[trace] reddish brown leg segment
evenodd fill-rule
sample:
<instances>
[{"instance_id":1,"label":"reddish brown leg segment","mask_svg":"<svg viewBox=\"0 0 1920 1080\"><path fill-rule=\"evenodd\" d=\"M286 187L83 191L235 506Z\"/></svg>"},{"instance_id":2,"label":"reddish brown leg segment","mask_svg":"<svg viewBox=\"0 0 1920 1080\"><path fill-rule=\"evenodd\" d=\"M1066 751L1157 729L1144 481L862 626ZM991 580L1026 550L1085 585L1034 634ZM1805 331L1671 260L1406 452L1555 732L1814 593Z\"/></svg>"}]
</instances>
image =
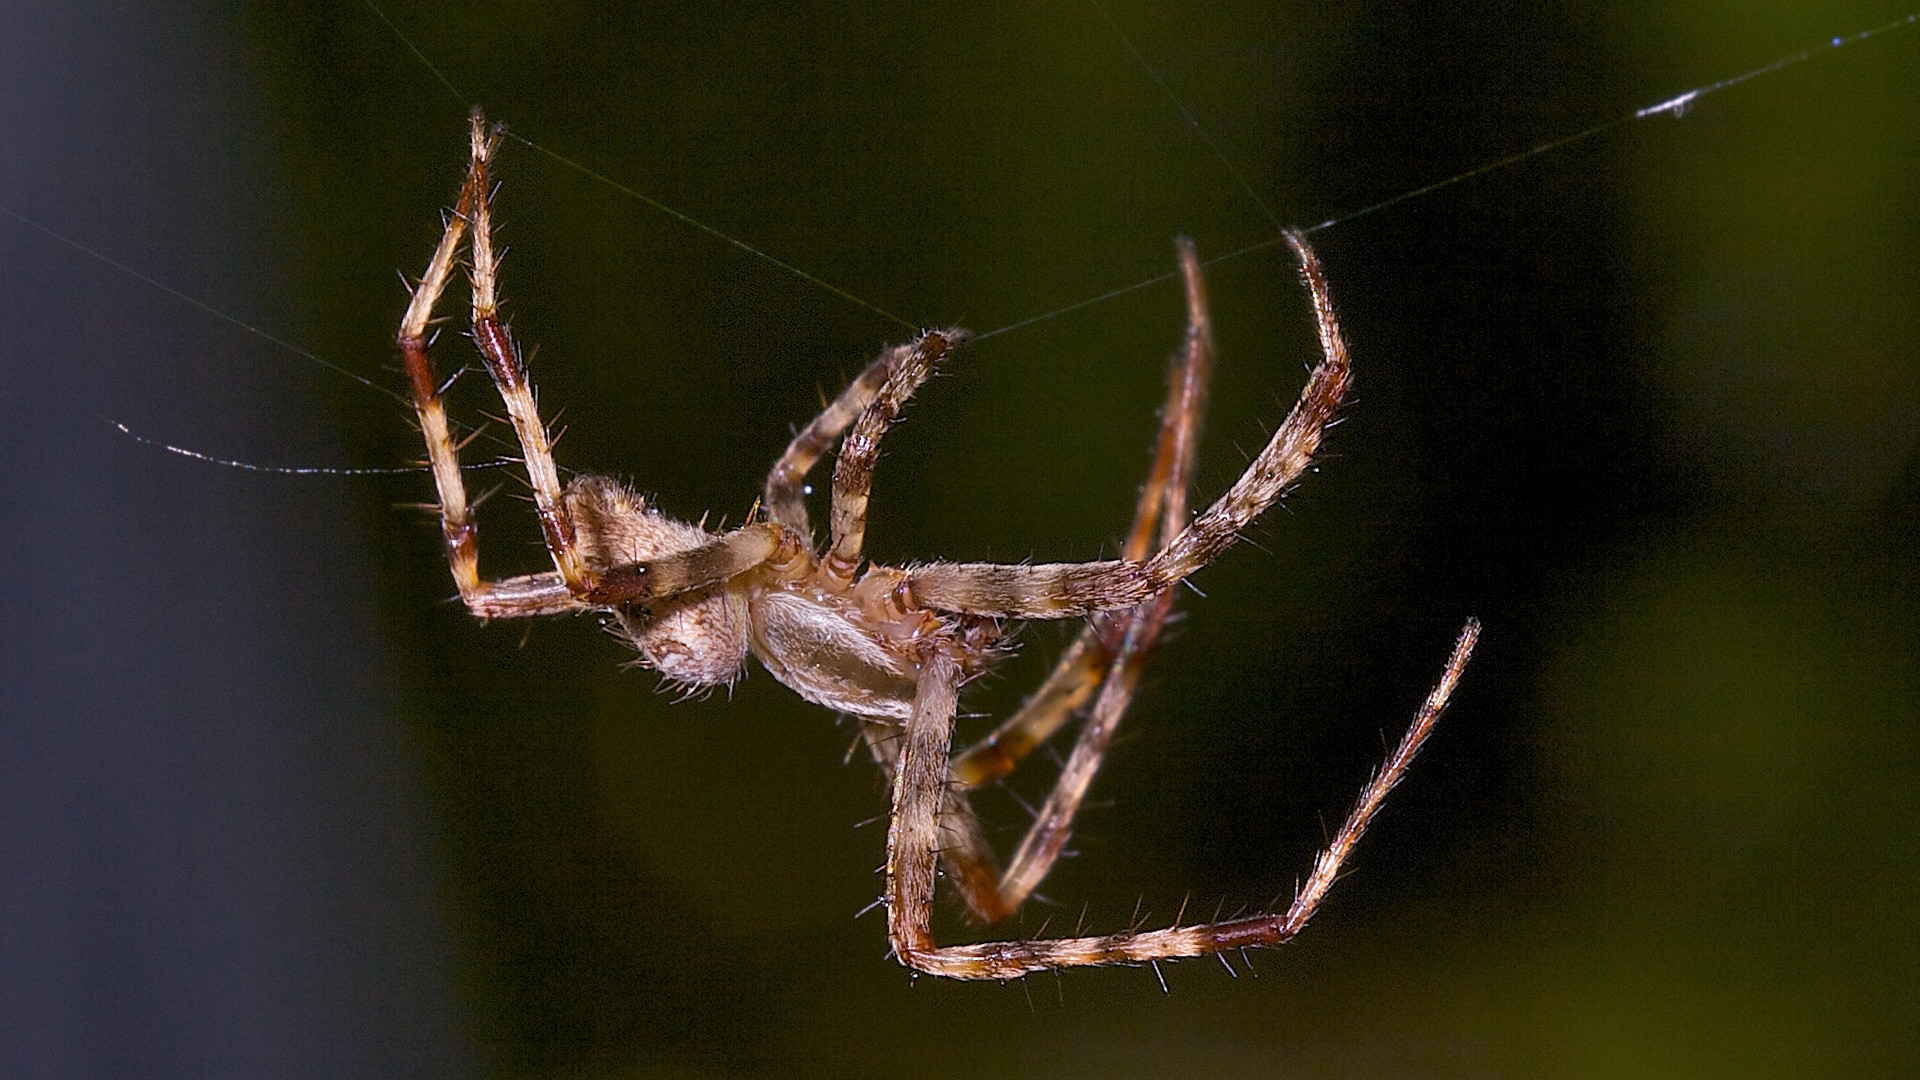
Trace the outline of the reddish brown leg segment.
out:
<instances>
[{"instance_id":1,"label":"reddish brown leg segment","mask_svg":"<svg viewBox=\"0 0 1920 1080\"><path fill-rule=\"evenodd\" d=\"M902 962L922 972L963 979L1006 979L1052 968L1142 963L1214 954L1240 948L1274 946L1290 940L1308 923L1389 792L1403 777L1456 687L1478 637L1480 625L1471 619L1462 630L1443 674L1391 756L1362 792L1360 799L1328 847L1316 858L1313 870L1286 912L1137 933L940 947L931 942L930 921L935 855L920 847L938 842L934 823L955 702L952 661L928 665L906 735L907 743L895 786L894 815L887 850L889 925L893 945Z\"/></svg>"},{"instance_id":2,"label":"reddish brown leg segment","mask_svg":"<svg viewBox=\"0 0 1920 1080\"><path fill-rule=\"evenodd\" d=\"M886 895L890 939L898 957L909 966L941 975L946 973L927 966L927 959L940 953L931 937L930 916L939 846L938 818L948 777L948 759L956 711L959 676L957 663L942 650L936 650L923 666L894 779L886 862Z\"/></svg>"},{"instance_id":3,"label":"reddish brown leg segment","mask_svg":"<svg viewBox=\"0 0 1920 1080\"><path fill-rule=\"evenodd\" d=\"M555 575L538 575L493 583L481 579L478 568L477 526L473 518L436 375L427 348L434 307L449 282L461 240L478 207L485 205L485 160L499 144L499 133L487 131L477 113L472 128L473 163L426 272L414 290L397 338L439 497L439 510L451 571L466 606L478 617L519 617L579 610L582 606Z\"/></svg>"},{"instance_id":4,"label":"reddish brown leg segment","mask_svg":"<svg viewBox=\"0 0 1920 1080\"><path fill-rule=\"evenodd\" d=\"M1294 407L1274 437L1228 490L1150 559L1025 566L986 564L933 564L912 570L909 587L916 601L933 609L1003 618L1067 618L1140 605L1214 560L1306 471L1346 391L1351 371L1319 260L1299 232L1285 233L1301 263L1301 276L1311 296L1324 355Z\"/></svg>"},{"instance_id":5,"label":"reddish brown leg segment","mask_svg":"<svg viewBox=\"0 0 1920 1080\"><path fill-rule=\"evenodd\" d=\"M477 109L471 116L472 164L471 175L472 263L470 273L472 297L472 328L474 340L505 406L522 449L523 459L546 546L561 579L574 596L593 603L605 602L595 595L599 576L588 567L578 547L575 526L566 507L552 452L550 436L540 418L519 349L499 317L496 285L499 262L491 237L489 166L498 138L488 133L484 119Z\"/></svg>"},{"instance_id":6,"label":"reddish brown leg segment","mask_svg":"<svg viewBox=\"0 0 1920 1080\"><path fill-rule=\"evenodd\" d=\"M992 923L1012 912L999 903L998 892L1001 875L997 859L964 789L950 783L945 789L937 819L939 833L938 850L950 882L956 887L973 915L984 923ZM903 746L904 729L873 721L862 723L862 734L891 792L894 788L898 761Z\"/></svg>"},{"instance_id":7,"label":"reddish brown leg segment","mask_svg":"<svg viewBox=\"0 0 1920 1080\"><path fill-rule=\"evenodd\" d=\"M1098 691L1097 700L1060 777L1003 873L994 873L991 858L963 858L975 849L964 844L944 858L971 910L985 921L997 921L1018 909L1050 871L1070 834L1077 810L1130 703L1146 659L1173 606L1175 593L1170 589L1134 610L1097 614L1029 702L995 732L954 760L954 782L969 787L1011 770L1030 749L1046 740ZM1192 242L1183 238L1176 242L1186 288L1188 323L1183 345L1169 371L1169 391L1152 465L1121 554L1137 562L1152 553L1156 528L1163 546L1183 527L1213 358L1212 337L1200 264Z\"/></svg>"},{"instance_id":8,"label":"reddish brown leg segment","mask_svg":"<svg viewBox=\"0 0 1920 1080\"><path fill-rule=\"evenodd\" d=\"M1212 333L1201 268L1192 241L1181 237L1176 243L1185 286L1189 322L1182 348L1169 370L1169 390L1155 453L1121 556L1124 561L1142 561L1153 553L1156 526L1163 546L1185 524L1187 494L1190 489L1213 359ZM1163 621L1171 605L1156 601L1132 612L1095 615L1039 688L1017 713L955 759L955 780L971 788L1010 772L1025 755L1051 737L1099 688L1118 650L1150 607L1160 605L1159 621ZM1159 629L1157 622L1152 632L1137 638L1133 663L1143 662Z\"/></svg>"},{"instance_id":9,"label":"reddish brown leg segment","mask_svg":"<svg viewBox=\"0 0 1920 1080\"><path fill-rule=\"evenodd\" d=\"M914 342L890 350L884 358L888 364L886 379L845 435L834 470L830 547L821 564L821 580L831 588L843 589L850 585L863 555L868 503L880 440L915 390L931 376L934 369L952 348L965 343L971 335L963 329L951 328L927 332Z\"/></svg>"},{"instance_id":10,"label":"reddish brown leg segment","mask_svg":"<svg viewBox=\"0 0 1920 1080\"><path fill-rule=\"evenodd\" d=\"M769 473L764 487L763 500L770 516L806 536L811 536L805 500L805 479L825 451L869 405L880 391L891 367L893 351L889 350L876 359L805 427L791 441L782 456Z\"/></svg>"}]
</instances>

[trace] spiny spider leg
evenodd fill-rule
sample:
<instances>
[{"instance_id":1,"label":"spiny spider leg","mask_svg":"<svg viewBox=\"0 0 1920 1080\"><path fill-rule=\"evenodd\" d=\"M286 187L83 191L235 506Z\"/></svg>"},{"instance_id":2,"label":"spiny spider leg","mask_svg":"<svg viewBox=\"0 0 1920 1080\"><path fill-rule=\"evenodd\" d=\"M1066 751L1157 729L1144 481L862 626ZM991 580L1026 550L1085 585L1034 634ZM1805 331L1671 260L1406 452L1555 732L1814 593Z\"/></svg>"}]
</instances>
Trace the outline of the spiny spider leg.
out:
<instances>
[{"instance_id":1,"label":"spiny spider leg","mask_svg":"<svg viewBox=\"0 0 1920 1080\"><path fill-rule=\"evenodd\" d=\"M805 478L825 451L867 407L879 392L895 362L894 353L901 349L911 349L911 344L890 349L877 358L804 428L794 436L782 456L769 473L764 486L763 502L771 517L810 538L809 518L805 502Z\"/></svg>"},{"instance_id":2,"label":"spiny spider leg","mask_svg":"<svg viewBox=\"0 0 1920 1080\"><path fill-rule=\"evenodd\" d=\"M1368 784L1332 842L1316 858L1313 870L1286 912L1136 933L938 947L930 931L938 811L957 698L957 669L949 659L932 660L923 671L908 728L896 783L888 845L887 892L890 940L900 960L919 971L960 979L1006 979L1053 968L1141 963L1215 954L1241 948L1275 946L1290 940L1308 923L1387 795L1402 778L1452 694L1479 636L1479 623L1470 619L1462 630L1442 676L1391 756Z\"/></svg>"},{"instance_id":3,"label":"spiny spider leg","mask_svg":"<svg viewBox=\"0 0 1920 1080\"><path fill-rule=\"evenodd\" d=\"M938 835L937 850L949 880L960 893L971 914L982 923L993 923L1009 915L1018 905L1008 906L1000 900L1002 875L997 857L963 786L946 784L937 818ZM868 720L862 722L862 733L890 791L897 785L896 766L900 758L904 728Z\"/></svg>"},{"instance_id":4,"label":"spiny spider leg","mask_svg":"<svg viewBox=\"0 0 1920 1080\"><path fill-rule=\"evenodd\" d=\"M844 435L835 466L830 514L831 542L821 565L820 580L831 588L850 587L863 555L869 496L880 440L916 389L932 376L934 369L950 350L972 337L966 330L951 328L927 332L914 342L888 351L882 358L888 361L888 370L883 383Z\"/></svg>"},{"instance_id":5,"label":"spiny spider leg","mask_svg":"<svg viewBox=\"0 0 1920 1080\"><path fill-rule=\"evenodd\" d=\"M454 576L469 609L481 617L525 617L671 597L722 583L778 555L791 542L776 523L753 523L700 546L652 560L597 569L588 565L567 491L560 484L548 433L540 417L520 352L498 314L497 285L498 258L491 242L489 164L503 136L475 109L470 118L470 165L456 207L403 319L399 342L440 495L442 523ZM478 578L477 534L425 342L434 308L449 281L460 238L471 227L472 333L488 371L505 404L520 444L543 535L556 571L487 583Z\"/></svg>"},{"instance_id":6,"label":"spiny spider leg","mask_svg":"<svg viewBox=\"0 0 1920 1080\"><path fill-rule=\"evenodd\" d=\"M486 582L479 576L477 532L427 342L434 308L450 279L460 242L477 207L484 204L485 169L470 167L454 210L445 223L442 236L425 273L414 290L397 338L439 498L439 513L451 571L466 607L480 618L510 618L577 611L586 607L569 592L557 573ZM474 160L482 161L499 145L500 133L483 131L477 120L473 129Z\"/></svg>"},{"instance_id":7,"label":"spiny spider leg","mask_svg":"<svg viewBox=\"0 0 1920 1080\"><path fill-rule=\"evenodd\" d=\"M598 583L589 598L597 605L609 606L634 601L657 601L718 585L782 555L783 543L798 543L797 535L784 532L782 526L774 522L755 522L722 535L701 546L649 560L612 566L598 575Z\"/></svg>"},{"instance_id":8,"label":"spiny spider leg","mask_svg":"<svg viewBox=\"0 0 1920 1080\"><path fill-rule=\"evenodd\" d=\"M1241 531L1278 498L1307 470L1350 380L1349 364L1321 266L1300 232L1289 230L1285 235L1301 264L1301 276L1311 296L1324 357L1280 429L1230 489L1150 559L1022 566L994 564L930 564L910 571L909 586L913 602L938 610L995 617L1028 618L1065 618L1139 605L1211 562L1237 539Z\"/></svg>"},{"instance_id":9,"label":"spiny spider leg","mask_svg":"<svg viewBox=\"0 0 1920 1080\"><path fill-rule=\"evenodd\" d=\"M946 973L926 965L940 956L931 936L931 903L935 889L937 854L941 845L939 818L949 786L949 755L958 700L959 668L953 657L936 650L923 665L893 778L890 820L886 848L886 903L890 943L901 962L931 973Z\"/></svg>"},{"instance_id":10,"label":"spiny spider leg","mask_svg":"<svg viewBox=\"0 0 1920 1080\"><path fill-rule=\"evenodd\" d=\"M499 317L496 290L499 257L494 251L491 232L489 165L499 138L488 131L483 115L476 108L470 116L471 162L469 183L474 192L471 202L471 329L476 346L503 401L522 450L523 459L545 543L557 571L571 595L591 603L602 602L596 594L600 583L598 574L587 566L552 454L550 435L540 417L519 349Z\"/></svg>"},{"instance_id":11,"label":"spiny spider leg","mask_svg":"<svg viewBox=\"0 0 1920 1080\"><path fill-rule=\"evenodd\" d=\"M966 824L950 822L944 809L940 823L947 832L943 858L971 910L988 923L1016 912L1051 869L1070 834L1076 812L1130 703L1145 661L1172 607L1177 592L1168 590L1134 609L1097 614L1027 705L982 744L990 749L970 762L1007 772L1025 751L1049 738L1096 689L1100 693L1063 771L1003 873L996 873L988 850L983 859L966 840ZM1214 350L1200 264L1190 239L1177 242L1189 313L1187 333L1169 372L1169 389L1153 460L1121 557L1137 561L1151 554L1157 527L1163 545L1179 533L1184 521ZM967 787L971 751L955 759L955 785Z\"/></svg>"},{"instance_id":12,"label":"spiny spider leg","mask_svg":"<svg viewBox=\"0 0 1920 1080\"><path fill-rule=\"evenodd\" d=\"M1191 240L1180 237L1176 242L1188 309L1188 325L1180 352L1169 366L1169 388L1153 462L1140 494L1133 523L1120 553L1123 560L1139 562L1152 554L1153 535L1158 526L1164 546L1184 523L1213 358L1212 332L1201 268ZM1117 652L1136 630L1136 624L1162 597L1131 612L1097 614L1066 651L1047 678L1016 714L954 759L954 780L970 788L1009 773L1028 752L1045 742L1093 697L1107 676ZM1158 625L1134 646L1131 662L1138 666L1151 646Z\"/></svg>"}]
</instances>

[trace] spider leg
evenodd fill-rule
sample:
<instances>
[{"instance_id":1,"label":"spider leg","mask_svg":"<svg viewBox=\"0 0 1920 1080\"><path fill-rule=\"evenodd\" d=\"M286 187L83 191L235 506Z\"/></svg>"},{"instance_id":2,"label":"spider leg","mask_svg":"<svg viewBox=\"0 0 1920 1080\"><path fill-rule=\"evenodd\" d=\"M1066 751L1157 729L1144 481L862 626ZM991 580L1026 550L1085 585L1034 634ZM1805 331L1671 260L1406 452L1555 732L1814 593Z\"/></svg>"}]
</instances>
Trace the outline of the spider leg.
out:
<instances>
[{"instance_id":1,"label":"spider leg","mask_svg":"<svg viewBox=\"0 0 1920 1080\"><path fill-rule=\"evenodd\" d=\"M474 161L426 271L413 293L397 337L439 497L439 513L451 571L465 604L477 617L521 617L568 612L584 608L557 574L535 575L492 582L482 580L478 571L477 527L467 496L439 385L428 351L428 335L434 307L450 279L459 243L477 208L485 204L485 160L499 143L499 134L486 132L476 113L473 129Z\"/></svg>"},{"instance_id":2,"label":"spider leg","mask_svg":"<svg viewBox=\"0 0 1920 1080\"><path fill-rule=\"evenodd\" d=\"M999 901L1001 872L998 861L964 789L950 782L945 788L937 818L939 832L938 851L948 877L960 893L973 915L983 923L993 923L1013 912ZM869 719L862 721L862 734L890 790L894 783L903 729Z\"/></svg>"},{"instance_id":3,"label":"spider leg","mask_svg":"<svg viewBox=\"0 0 1920 1080\"><path fill-rule=\"evenodd\" d=\"M1129 614L1124 621L1125 634L1109 665L1094 705L1055 784L1012 857L998 887L1000 901L1009 913L1019 907L1052 869L1069 837L1078 809L1133 698L1150 649L1171 610L1175 592L1168 590Z\"/></svg>"},{"instance_id":4,"label":"spider leg","mask_svg":"<svg viewBox=\"0 0 1920 1080\"><path fill-rule=\"evenodd\" d=\"M917 388L923 384L950 349L964 343L972 335L958 327L926 332L913 342L888 350L880 359L886 363L886 377L845 435L835 466L830 516L831 544L819 570L822 583L840 590L850 586L863 554L868 502L880 439Z\"/></svg>"},{"instance_id":5,"label":"spider leg","mask_svg":"<svg viewBox=\"0 0 1920 1080\"><path fill-rule=\"evenodd\" d=\"M626 603L659 601L716 585L763 564L799 558L803 544L799 535L774 522L757 522L722 535L696 547L650 560L615 565L599 572L589 598L595 606L612 606Z\"/></svg>"},{"instance_id":6,"label":"spider leg","mask_svg":"<svg viewBox=\"0 0 1920 1080\"><path fill-rule=\"evenodd\" d=\"M489 165L499 138L490 134L478 108L470 116L472 159L469 176L471 229L471 324L474 341L506 409L518 440L546 546L562 582L571 595L593 606L605 603L597 595L599 575L588 566L578 543L575 524L565 501L553 456L550 436L540 417L521 353L498 313L497 280L499 261L491 238Z\"/></svg>"},{"instance_id":7,"label":"spider leg","mask_svg":"<svg viewBox=\"0 0 1920 1080\"><path fill-rule=\"evenodd\" d=\"M1041 686L1015 714L954 759L954 779L971 788L1009 773L1028 752L1047 741L1075 712L1084 707L1109 674L1118 649L1133 636L1132 664L1142 663L1170 607L1155 601L1131 611L1097 614L1067 650ZM1153 535L1158 527L1163 545L1183 526L1214 353L1203 275L1192 241L1181 237L1176 243L1186 294L1188 322L1182 347L1169 368L1169 388L1153 461L1139 497L1133 522L1121 552L1122 559L1138 562L1152 554ZM1143 619L1153 624L1143 636L1135 634ZM1157 606L1162 610L1150 617L1149 609Z\"/></svg>"},{"instance_id":8,"label":"spider leg","mask_svg":"<svg viewBox=\"0 0 1920 1080\"><path fill-rule=\"evenodd\" d=\"M580 544L573 510L554 463L550 438L539 413L520 352L498 314L497 283L498 258L491 242L489 162L501 139L476 109L470 119L471 163L455 211L404 316L399 341L441 499L442 524L454 577L470 610L483 617L520 617L665 598L713 585L777 557L797 555L798 539L773 522L751 524L696 548L646 562L618 565L601 572L591 567ZM491 377L504 402L521 446L543 535L556 571L492 583L481 581L477 568L477 533L426 344L434 306L447 285L461 236L472 228L472 333Z\"/></svg>"},{"instance_id":9,"label":"spider leg","mask_svg":"<svg viewBox=\"0 0 1920 1080\"><path fill-rule=\"evenodd\" d=\"M991 735L954 761L955 781L969 786L1011 770L1028 750L1046 740L1098 690L1098 698L1053 789L988 896L966 895L974 912L1001 918L1018 909L1050 871L1069 837L1078 810L1136 690L1144 664L1172 608L1176 593L1169 589L1133 609L1096 614L1030 702ZM1149 556L1157 526L1160 546L1171 542L1183 527L1214 352L1203 274L1191 240L1176 241L1188 306L1188 324L1182 348L1170 366L1168 394L1152 466L1121 554L1136 562ZM964 891L980 874L954 874Z\"/></svg>"},{"instance_id":10,"label":"spider leg","mask_svg":"<svg viewBox=\"0 0 1920 1080\"><path fill-rule=\"evenodd\" d=\"M1023 566L990 564L932 564L911 570L909 584L913 601L931 609L997 617L1066 618L1139 605L1205 566L1232 545L1242 530L1298 480L1308 467L1351 379L1348 360L1321 266L1300 232L1289 230L1285 235L1300 262L1302 279L1311 295L1323 356L1286 421L1230 489L1149 559Z\"/></svg>"},{"instance_id":11,"label":"spider leg","mask_svg":"<svg viewBox=\"0 0 1920 1080\"><path fill-rule=\"evenodd\" d=\"M1394 786L1400 781L1453 693L1479 635L1479 622L1469 619L1458 638L1444 672L1393 753L1369 783L1331 843L1316 857L1313 870L1286 912L1135 933L938 947L930 933L930 903L934 886L933 844L938 842L936 815L956 702L957 670L951 660L930 661L921 677L896 784L888 847L888 902L890 939L901 961L919 971L962 979L1006 979L1053 968L1138 963L1215 954L1235 949L1280 945L1298 934L1316 912L1346 860Z\"/></svg>"},{"instance_id":12,"label":"spider leg","mask_svg":"<svg viewBox=\"0 0 1920 1080\"><path fill-rule=\"evenodd\" d=\"M477 109L471 116L472 163L460 206L468 211L472 232L472 328L474 340L506 408L520 445L545 543L564 591L574 602L561 610L664 598L712 585L769 560L788 545L782 527L774 523L754 523L693 549L642 563L630 563L600 570L591 567L580 542L574 512L558 476L549 433L541 419L520 351L498 314L497 279L499 260L491 239L489 163L499 140ZM553 579L537 574L528 580L550 587ZM439 276L442 288L447 271L442 267ZM436 251L435 267L444 261Z\"/></svg>"},{"instance_id":13,"label":"spider leg","mask_svg":"<svg viewBox=\"0 0 1920 1080\"><path fill-rule=\"evenodd\" d=\"M1097 614L1026 706L979 746L955 759L952 783L941 809L942 861L972 911L985 922L999 921L1019 908L1051 869L1070 834L1072 822L1133 695L1146 658L1171 609L1175 593L1170 590L1131 610ZM1200 265L1191 241L1178 241L1189 313L1186 337L1170 368L1168 394L1155 454L1122 554L1136 561L1149 556L1157 526L1163 546L1178 533L1186 517L1186 504L1213 357L1212 335ZM963 790L1012 769L1026 752L1051 735L1098 690L1100 695L1061 776L1002 874Z\"/></svg>"},{"instance_id":14,"label":"spider leg","mask_svg":"<svg viewBox=\"0 0 1920 1080\"><path fill-rule=\"evenodd\" d=\"M967 788L979 787L1010 773L1035 748L1043 744L1094 696L1107 672L1114 654L1104 641L1100 628L1090 622L1061 656L1039 688L1025 700L1020 709L984 737L955 756L953 764L953 781Z\"/></svg>"},{"instance_id":15,"label":"spider leg","mask_svg":"<svg viewBox=\"0 0 1920 1080\"><path fill-rule=\"evenodd\" d=\"M931 937L931 911L941 839L938 819L948 785L948 759L958 701L959 668L953 657L937 648L923 665L894 776L885 870L889 936L896 955L909 966L936 974L949 973L928 965L928 958L940 955Z\"/></svg>"},{"instance_id":16,"label":"spider leg","mask_svg":"<svg viewBox=\"0 0 1920 1080\"><path fill-rule=\"evenodd\" d=\"M984 923L993 923L1014 914L1051 870L1071 832L1074 817L1132 698L1148 649L1171 609L1173 593L1169 590L1123 619L1126 636L1104 670L1104 681L1097 676L1088 686L1100 688L1100 695L1059 778L1003 873L970 802L965 785L950 774L941 794L937 820L940 859L971 912ZM883 771L890 779L899 731L870 723L864 729Z\"/></svg>"},{"instance_id":17,"label":"spider leg","mask_svg":"<svg viewBox=\"0 0 1920 1080\"><path fill-rule=\"evenodd\" d=\"M805 501L804 480L828 446L863 412L881 390L891 367L894 349L877 358L803 429L796 435L768 475L762 500L772 519L786 524L805 536L810 536L810 525Z\"/></svg>"}]
</instances>

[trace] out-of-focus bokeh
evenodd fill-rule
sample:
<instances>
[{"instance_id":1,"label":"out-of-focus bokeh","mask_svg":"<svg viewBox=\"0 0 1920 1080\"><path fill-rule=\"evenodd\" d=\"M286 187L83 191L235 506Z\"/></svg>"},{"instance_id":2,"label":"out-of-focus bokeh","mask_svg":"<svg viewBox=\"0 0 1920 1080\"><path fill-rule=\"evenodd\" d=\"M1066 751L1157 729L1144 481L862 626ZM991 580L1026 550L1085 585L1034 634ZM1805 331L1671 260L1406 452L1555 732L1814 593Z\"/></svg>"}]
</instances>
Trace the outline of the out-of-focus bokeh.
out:
<instances>
[{"instance_id":1,"label":"out-of-focus bokeh","mask_svg":"<svg viewBox=\"0 0 1920 1080\"><path fill-rule=\"evenodd\" d=\"M0 218L0 358L18 392L5 504L10 695L0 714L0 1057L30 1075L151 1075L856 1076L1909 1076L1920 1056L1920 210L1920 25L1893 31L1390 207L1405 193L1906 14L1888 3L1646 5L631 5L339 3L158 14L130 5L26 5L13 12L0 202L190 297L185 302L11 218ZM1117 928L1283 899L1431 683L1466 615L1488 629L1452 712L1307 934L1233 976L1212 962L1050 976L999 987L912 980L888 957L876 895L886 796L844 727L755 670L731 692L678 702L589 619L477 626L450 596L425 476L269 477L189 461L123 438L101 416L163 441L260 464L395 467L419 456L389 342L461 175L470 101L518 133L497 171L506 299L567 467L627 477L677 516L742 518L787 436L903 325L1011 326L1170 271L1175 234L1220 257L1313 223L1355 355L1357 390L1317 475L1194 584L1061 865L1009 933ZM872 506L877 559L1091 559L1114 551L1142 473L1182 302L1163 282L997 334L958 355L889 437ZM1210 268L1220 359L1197 497L1221 491L1287 410L1315 344L1285 250L1269 245ZM474 472L488 573L540 569L538 534L510 472ZM973 731L1019 703L1073 629L1029 625L1018 658L966 697ZM1056 768L1043 758L981 808L1007 844ZM651 207L655 199L866 302L864 307ZM447 372L470 359L454 299L436 355ZM453 392L460 417L499 411L472 373ZM372 389L233 324L237 320L371 381ZM468 459L507 452L494 424ZM945 904L941 933L976 934Z\"/></svg>"}]
</instances>

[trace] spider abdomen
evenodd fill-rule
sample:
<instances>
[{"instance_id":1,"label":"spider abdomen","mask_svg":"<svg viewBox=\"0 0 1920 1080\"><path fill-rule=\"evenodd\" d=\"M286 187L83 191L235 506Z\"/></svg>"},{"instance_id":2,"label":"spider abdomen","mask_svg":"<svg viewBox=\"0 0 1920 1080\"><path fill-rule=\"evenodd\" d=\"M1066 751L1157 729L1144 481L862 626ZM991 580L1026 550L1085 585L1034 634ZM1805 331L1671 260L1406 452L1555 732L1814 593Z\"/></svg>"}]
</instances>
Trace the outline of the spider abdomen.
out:
<instances>
[{"instance_id":1,"label":"spider abdomen","mask_svg":"<svg viewBox=\"0 0 1920 1080\"><path fill-rule=\"evenodd\" d=\"M731 684L738 678L749 650L747 601L743 591L722 585L671 598L656 605L619 608L614 611L625 637L640 655L642 664L691 689ZM716 534L663 515L617 481L600 476L582 476L569 484L565 501L578 530L577 540L595 570L648 561L694 549L715 538Z\"/></svg>"},{"instance_id":2,"label":"spider abdomen","mask_svg":"<svg viewBox=\"0 0 1920 1080\"><path fill-rule=\"evenodd\" d=\"M723 586L668 603L661 611L634 609L615 612L624 636L640 656L640 664L658 671L667 679L693 690L734 683L742 671L748 650L748 612L745 597Z\"/></svg>"}]
</instances>

